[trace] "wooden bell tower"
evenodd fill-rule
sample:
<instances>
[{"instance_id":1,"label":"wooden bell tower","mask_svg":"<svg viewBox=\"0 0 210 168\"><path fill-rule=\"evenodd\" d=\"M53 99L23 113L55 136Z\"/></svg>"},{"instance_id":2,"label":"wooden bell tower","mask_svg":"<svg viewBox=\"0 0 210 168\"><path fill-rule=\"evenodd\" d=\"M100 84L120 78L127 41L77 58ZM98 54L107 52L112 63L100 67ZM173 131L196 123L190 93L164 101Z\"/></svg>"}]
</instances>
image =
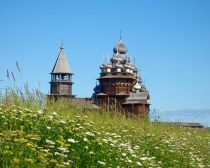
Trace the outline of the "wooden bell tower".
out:
<instances>
[{"instance_id":1,"label":"wooden bell tower","mask_svg":"<svg viewBox=\"0 0 210 168\"><path fill-rule=\"evenodd\" d=\"M72 86L73 82L72 81L72 77L73 73L72 73L67 59L65 55L64 50L63 43L60 48L60 51L54 66L51 73L50 72L51 76L50 87L50 93L49 97L52 98L54 98L56 100L60 98L72 98L76 96L72 95Z\"/></svg>"}]
</instances>

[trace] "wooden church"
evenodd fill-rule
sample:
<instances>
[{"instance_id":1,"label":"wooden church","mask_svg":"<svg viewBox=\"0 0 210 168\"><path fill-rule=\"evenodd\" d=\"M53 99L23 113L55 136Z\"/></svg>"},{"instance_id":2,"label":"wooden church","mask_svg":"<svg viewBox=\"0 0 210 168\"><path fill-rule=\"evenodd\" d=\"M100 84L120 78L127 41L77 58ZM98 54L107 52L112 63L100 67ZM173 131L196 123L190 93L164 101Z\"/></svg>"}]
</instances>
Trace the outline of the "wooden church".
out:
<instances>
[{"instance_id":1,"label":"wooden church","mask_svg":"<svg viewBox=\"0 0 210 168\"><path fill-rule=\"evenodd\" d=\"M100 68L101 69L100 76L98 79L99 83L94 89L94 93L92 96L92 103L100 107L108 107L114 109L122 110L129 114L133 114L139 117L145 116L149 111L149 103L150 97L148 91L143 84L140 76L139 75L137 67L131 63L130 57L127 56L128 49L123 43L121 37L118 42L115 46L113 50L113 56L107 64L107 62L101 65ZM57 100L62 98L70 100L77 101L80 105L81 101L90 101L90 99L84 98L76 98L72 93L72 76L73 74L71 70L66 55L65 57L64 48L62 44L56 61L51 73L50 90L49 98Z\"/></svg>"},{"instance_id":2,"label":"wooden church","mask_svg":"<svg viewBox=\"0 0 210 168\"><path fill-rule=\"evenodd\" d=\"M128 114L134 114L138 117L141 117L147 115L149 111L149 105L150 97L148 91L143 84L140 76L139 75L137 67L133 64L132 64L130 59L127 55L127 51L128 51L127 47L123 43L121 37L118 42L115 46L113 50L113 57L111 58L109 63L105 63L100 66L101 71L98 79L99 83L94 89L93 99L94 103L100 106L108 107L125 111Z\"/></svg>"}]
</instances>

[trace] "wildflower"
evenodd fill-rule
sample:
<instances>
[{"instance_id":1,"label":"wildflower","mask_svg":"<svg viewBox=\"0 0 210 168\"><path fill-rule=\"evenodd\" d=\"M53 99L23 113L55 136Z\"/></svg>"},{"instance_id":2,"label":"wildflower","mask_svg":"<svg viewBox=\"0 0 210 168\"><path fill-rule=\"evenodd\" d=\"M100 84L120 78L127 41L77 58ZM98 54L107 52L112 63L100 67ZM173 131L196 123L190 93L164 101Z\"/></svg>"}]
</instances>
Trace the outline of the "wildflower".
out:
<instances>
[{"instance_id":1,"label":"wildflower","mask_svg":"<svg viewBox=\"0 0 210 168\"><path fill-rule=\"evenodd\" d=\"M201 168L205 168L205 165L201 164L199 164L198 167Z\"/></svg>"},{"instance_id":2,"label":"wildflower","mask_svg":"<svg viewBox=\"0 0 210 168\"><path fill-rule=\"evenodd\" d=\"M16 158L14 158L13 161L14 164L19 164L20 162L20 160Z\"/></svg>"},{"instance_id":3,"label":"wildflower","mask_svg":"<svg viewBox=\"0 0 210 168\"><path fill-rule=\"evenodd\" d=\"M83 141L87 142L89 140L85 137L83 140Z\"/></svg>"},{"instance_id":4,"label":"wildflower","mask_svg":"<svg viewBox=\"0 0 210 168\"><path fill-rule=\"evenodd\" d=\"M32 148L36 147L31 143L27 143L26 146Z\"/></svg>"},{"instance_id":5,"label":"wildflower","mask_svg":"<svg viewBox=\"0 0 210 168\"><path fill-rule=\"evenodd\" d=\"M86 116L85 114L84 118L88 118L87 114Z\"/></svg>"},{"instance_id":6,"label":"wildflower","mask_svg":"<svg viewBox=\"0 0 210 168\"><path fill-rule=\"evenodd\" d=\"M46 143L47 143L51 145L55 145L55 142L54 142L50 140L46 139Z\"/></svg>"},{"instance_id":7,"label":"wildflower","mask_svg":"<svg viewBox=\"0 0 210 168\"><path fill-rule=\"evenodd\" d=\"M45 149L41 150L44 151L46 153L50 152L49 151L49 149Z\"/></svg>"},{"instance_id":8,"label":"wildflower","mask_svg":"<svg viewBox=\"0 0 210 168\"><path fill-rule=\"evenodd\" d=\"M40 140L40 138L36 137L32 137L29 139L34 140Z\"/></svg>"},{"instance_id":9,"label":"wildflower","mask_svg":"<svg viewBox=\"0 0 210 168\"><path fill-rule=\"evenodd\" d=\"M166 140L165 139L165 143L169 144L170 142Z\"/></svg>"},{"instance_id":10,"label":"wildflower","mask_svg":"<svg viewBox=\"0 0 210 168\"><path fill-rule=\"evenodd\" d=\"M59 163L56 161L58 160L53 159L52 160L51 158L50 163L55 164Z\"/></svg>"},{"instance_id":11,"label":"wildflower","mask_svg":"<svg viewBox=\"0 0 210 168\"><path fill-rule=\"evenodd\" d=\"M137 150L141 148L139 146L135 146L134 149Z\"/></svg>"},{"instance_id":12,"label":"wildflower","mask_svg":"<svg viewBox=\"0 0 210 168\"><path fill-rule=\"evenodd\" d=\"M90 155L94 155L95 153L92 151L89 152Z\"/></svg>"},{"instance_id":13,"label":"wildflower","mask_svg":"<svg viewBox=\"0 0 210 168\"><path fill-rule=\"evenodd\" d=\"M133 161L127 158L127 162L129 163L133 163L131 162Z\"/></svg>"},{"instance_id":14,"label":"wildflower","mask_svg":"<svg viewBox=\"0 0 210 168\"><path fill-rule=\"evenodd\" d=\"M120 138L122 136L118 135L115 135L114 138Z\"/></svg>"},{"instance_id":15,"label":"wildflower","mask_svg":"<svg viewBox=\"0 0 210 168\"><path fill-rule=\"evenodd\" d=\"M49 130L52 128L48 126L46 128Z\"/></svg>"},{"instance_id":16,"label":"wildflower","mask_svg":"<svg viewBox=\"0 0 210 168\"><path fill-rule=\"evenodd\" d=\"M98 162L99 164L105 166L105 162L99 161Z\"/></svg>"},{"instance_id":17,"label":"wildflower","mask_svg":"<svg viewBox=\"0 0 210 168\"><path fill-rule=\"evenodd\" d=\"M31 164L35 162L33 161L35 160L26 158L25 159L26 162Z\"/></svg>"},{"instance_id":18,"label":"wildflower","mask_svg":"<svg viewBox=\"0 0 210 168\"><path fill-rule=\"evenodd\" d=\"M136 163L138 166L142 166L142 164L141 163L137 161Z\"/></svg>"},{"instance_id":19,"label":"wildflower","mask_svg":"<svg viewBox=\"0 0 210 168\"><path fill-rule=\"evenodd\" d=\"M38 114L42 114L45 113L41 110L38 110L37 112Z\"/></svg>"},{"instance_id":20,"label":"wildflower","mask_svg":"<svg viewBox=\"0 0 210 168\"><path fill-rule=\"evenodd\" d=\"M121 143L120 146L121 147L126 147L128 145L126 144Z\"/></svg>"},{"instance_id":21,"label":"wildflower","mask_svg":"<svg viewBox=\"0 0 210 168\"><path fill-rule=\"evenodd\" d=\"M148 157L142 157L139 159L143 161L148 160Z\"/></svg>"},{"instance_id":22,"label":"wildflower","mask_svg":"<svg viewBox=\"0 0 210 168\"><path fill-rule=\"evenodd\" d=\"M53 119L53 116L47 116L51 119Z\"/></svg>"},{"instance_id":23,"label":"wildflower","mask_svg":"<svg viewBox=\"0 0 210 168\"><path fill-rule=\"evenodd\" d=\"M64 153L68 153L70 151L66 148L62 147L58 147L59 150Z\"/></svg>"},{"instance_id":24,"label":"wildflower","mask_svg":"<svg viewBox=\"0 0 210 168\"><path fill-rule=\"evenodd\" d=\"M103 139L101 140L105 143L108 143L107 139Z\"/></svg>"},{"instance_id":25,"label":"wildflower","mask_svg":"<svg viewBox=\"0 0 210 168\"><path fill-rule=\"evenodd\" d=\"M94 137L95 135L95 134L90 132L86 132L85 135L91 136Z\"/></svg>"},{"instance_id":26,"label":"wildflower","mask_svg":"<svg viewBox=\"0 0 210 168\"><path fill-rule=\"evenodd\" d=\"M55 146L51 145L47 147L51 148L55 148Z\"/></svg>"},{"instance_id":27,"label":"wildflower","mask_svg":"<svg viewBox=\"0 0 210 168\"><path fill-rule=\"evenodd\" d=\"M65 146L65 145L64 141L60 140L56 140L57 143L61 146Z\"/></svg>"},{"instance_id":28,"label":"wildflower","mask_svg":"<svg viewBox=\"0 0 210 168\"><path fill-rule=\"evenodd\" d=\"M130 155L135 158L136 158L138 157L134 154Z\"/></svg>"},{"instance_id":29,"label":"wildflower","mask_svg":"<svg viewBox=\"0 0 210 168\"><path fill-rule=\"evenodd\" d=\"M53 153L56 155L54 156L60 155L62 155L58 152Z\"/></svg>"},{"instance_id":30,"label":"wildflower","mask_svg":"<svg viewBox=\"0 0 210 168\"><path fill-rule=\"evenodd\" d=\"M66 166L69 166L71 164L68 162L64 162L62 163Z\"/></svg>"},{"instance_id":31,"label":"wildflower","mask_svg":"<svg viewBox=\"0 0 210 168\"><path fill-rule=\"evenodd\" d=\"M68 139L68 142L73 143L75 143L75 140L73 139Z\"/></svg>"},{"instance_id":32,"label":"wildflower","mask_svg":"<svg viewBox=\"0 0 210 168\"><path fill-rule=\"evenodd\" d=\"M187 132L188 135L193 135L189 132Z\"/></svg>"},{"instance_id":33,"label":"wildflower","mask_svg":"<svg viewBox=\"0 0 210 168\"><path fill-rule=\"evenodd\" d=\"M18 139L14 139L15 142L24 143L28 142L27 141L26 139L22 138Z\"/></svg>"},{"instance_id":34,"label":"wildflower","mask_svg":"<svg viewBox=\"0 0 210 168\"><path fill-rule=\"evenodd\" d=\"M130 153L131 154L135 153L134 152L131 148L128 148L128 150Z\"/></svg>"},{"instance_id":35,"label":"wildflower","mask_svg":"<svg viewBox=\"0 0 210 168\"><path fill-rule=\"evenodd\" d=\"M65 124L66 124L66 121L62 120L61 119L60 123Z\"/></svg>"},{"instance_id":36,"label":"wildflower","mask_svg":"<svg viewBox=\"0 0 210 168\"><path fill-rule=\"evenodd\" d=\"M122 153L122 156L126 156L126 153Z\"/></svg>"},{"instance_id":37,"label":"wildflower","mask_svg":"<svg viewBox=\"0 0 210 168\"><path fill-rule=\"evenodd\" d=\"M57 116L59 115L55 112L51 113L56 116Z\"/></svg>"},{"instance_id":38,"label":"wildflower","mask_svg":"<svg viewBox=\"0 0 210 168\"><path fill-rule=\"evenodd\" d=\"M13 153L11 151L5 150L3 151L3 155L13 155Z\"/></svg>"},{"instance_id":39,"label":"wildflower","mask_svg":"<svg viewBox=\"0 0 210 168\"><path fill-rule=\"evenodd\" d=\"M127 132L129 131L127 130L122 130L122 132L126 133Z\"/></svg>"},{"instance_id":40,"label":"wildflower","mask_svg":"<svg viewBox=\"0 0 210 168\"><path fill-rule=\"evenodd\" d=\"M115 147L115 145L111 143L110 146Z\"/></svg>"}]
</instances>

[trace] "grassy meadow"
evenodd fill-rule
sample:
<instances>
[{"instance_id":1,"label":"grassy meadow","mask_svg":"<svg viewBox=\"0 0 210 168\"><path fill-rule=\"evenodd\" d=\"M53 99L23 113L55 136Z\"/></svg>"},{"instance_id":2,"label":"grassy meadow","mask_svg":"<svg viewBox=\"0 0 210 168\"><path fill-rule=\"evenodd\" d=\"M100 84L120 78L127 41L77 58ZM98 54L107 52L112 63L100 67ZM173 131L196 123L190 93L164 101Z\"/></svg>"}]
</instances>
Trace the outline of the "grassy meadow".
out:
<instances>
[{"instance_id":1,"label":"grassy meadow","mask_svg":"<svg viewBox=\"0 0 210 168\"><path fill-rule=\"evenodd\" d=\"M173 126L162 125L158 123L151 123L147 120L138 120L134 118L127 118L122 114L118 112L108 111L102 109L98 111L84 110L77 104L70 101L46 102L45 96L38 91L30 91L26 89L25 93L21 93L17 90L9 89L6 95L0 95L0 168L9 168L13 167L18 168L29 167L34 168L38 167L42 168L49 167L79 167L83 168L90 167L108 167L125 168L129 167L160 168L188 168L192 167L199 168L210 167L210 132L205 129L196 129Z\"/></svg>"}]
</instances>

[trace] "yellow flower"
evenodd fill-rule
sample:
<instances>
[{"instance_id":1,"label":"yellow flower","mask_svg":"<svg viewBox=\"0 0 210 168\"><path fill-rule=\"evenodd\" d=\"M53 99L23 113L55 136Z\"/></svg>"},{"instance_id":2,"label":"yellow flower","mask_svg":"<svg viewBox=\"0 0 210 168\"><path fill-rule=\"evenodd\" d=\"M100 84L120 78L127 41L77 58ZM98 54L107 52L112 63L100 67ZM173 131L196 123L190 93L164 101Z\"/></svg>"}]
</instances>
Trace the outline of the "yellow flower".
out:
<instances>
[{"instance_id":1,"label":"yellow flower","mask_svg":"<svg viewBox=\"0 0 210 168\"><path fill-rule=\"evenodd\" d=\"M3 155L13 155L13 153L11 151L5 150L3 151Z\"/></svg>"},{"instance_id":2,"label":"yellow flower","mask_svg":"<svg viewBox=\"0 0 210 168\"><path fill-rule=\"evenodd\" d=\"M14 158L13 161L14 164L19 164L20 162L20 160L16 158Z\"/></svg>"},{"instance_id":3,"label":"yellow flower","mask_svg":"<svg viewBox=\"0 0 210 168\"><path fill-rule=\"evenodd\" d=\"M38 159L42 162L46 164L48 161L42 156L38 156Z\"/></svg>"},{"instance_id":4,"label":"yellow flower","mask_svg":"<svg viewBox=\"0 0 210 168\"><path fill-rule=\"evenodd\" d=\"M26 139L22 138L18 139L14 139L15 142L26 143L28 141Z\"/></svg>"},{"instance_id":5,"label":"yellow flower","mask_svg":"<svg viewBox=\"0 0 210 168\"><path fill-rule=\"evenodd\" d=\"M49 163L56 164L58 163L57 160L53 159L49 161L51 162Z\"/></svg>"},{"instance_id":6,"label":"yellow flower","mask_svg":"<svg viewBox=\"0 0 210 168\"><path fill-rule=\"evenodd\" d=\"M34 160L33 159L25 158L25 162L30 163L28 164L33 164L34 162Z\"/></svg>"},{"instance_id":7,"label":"yellow flower","mask_svg":"<svg viewBox=\"0 0 210 168\"><path fill-rule=\"evenodd\" d=\"M27 143L26 146L30 148L34 148L35 146L31 143Z\"/></svg>"}]
</instances>

